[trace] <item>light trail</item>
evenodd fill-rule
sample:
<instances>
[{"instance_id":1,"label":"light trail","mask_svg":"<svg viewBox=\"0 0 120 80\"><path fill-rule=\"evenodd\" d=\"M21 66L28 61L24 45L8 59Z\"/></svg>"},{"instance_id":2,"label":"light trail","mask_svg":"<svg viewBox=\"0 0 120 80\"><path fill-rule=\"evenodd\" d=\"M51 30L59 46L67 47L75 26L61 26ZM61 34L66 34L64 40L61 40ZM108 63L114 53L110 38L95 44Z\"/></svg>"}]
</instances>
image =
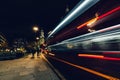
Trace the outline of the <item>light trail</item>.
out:
<instances>
[{"instance_id":1,"label":"light trail","mask_svg":"<svg viewBox=\"0 0 120 80\"><path fill-rule=\"evenodd\" d=\"M119 52L119 45L115 45L118 44L119 44L120 40L120 24L116 25L115 25L111 27L110 27L100 30L98 30L98 31L86 34L71 38L58 43L57 44L49 45L48 48L59 51L60 50L75 50L75 49L83 51L99 51L97 52L102 51L102 52L106 51L104 52L109 51L116 51L118 50ZM101 59L110 60L120 60L120 56L118 54L116 55L117 54L113 55L109 55L104 54L105 56L105 57ZM112 45L115 46L117 47L112 48L114 49L111 49ZM114 57L109 57L109 56L113 56ZM96 48L93 47L96 46Z\"/></svg>"},{"instance_id":2,"label":"light trail","mask_svg":"<svg viewBox=\"0 0 120 80\"><path fill-rule=\"evenodd\" d=\"M79 57L90 58L98 59L109 60L120 61L120 58L108 57L103 56L105 55L99 55L87 54L78 54Z\"/></svg>"},{"instance_id":3,"label":"light trail","mask_svg":"<svg viewBox=\"0 0 120 80\"><path fill-rule=\"evenodd\" d=\"M86 57L95 58L104 58L104 56L102 55L95 55L90 53L84 54L79 53L78 56L82 57Z\"/></svg>"},{"instance_id":4,"label":"light trail","mask_svg":"<svg viewBox=\"0 0 120 80\"><path fill-rule=\"evenodd\" d=\"M113 77L102 73L96 71L85 67L81 66L68 62L61 59L50 56L52 59L62 62L69 65L83 70L93 74L104 78L110 80L120 80L120 78Z\"/></svg>"},{"instance_id":5,"label":"light trail","mask_svg":"<svg viewBox=\"0 0 120 80\"><path fill-rule=\"evenodd\" d=\"M103 18L109 15L110 15L115 12L120 11L120 6L116 8L102 15L98 17L98 20Z\"/></svg>"},{"instance_id":6,"label":"light trail","mask_svg":"<svg viewBox=\"0 0 120 80\"><path fill-rule=\"evenodd\" d=\"M103 54L120 54L120 51L105 51L107 52L103 52Z\"/></svg>"},{"instance_id":7,"label":"light trail","mask_svg":"<svg viewBox=\"0 0 120 80\"><path fill-rule=\"evenodd\" d=\"M82 27L89 26L95 23L95 21L96 23L98 19L99 20L108 16L118 11L120 11L120 6L112 10L107 12L104 14L100 16L97 16L97 17L90 20L84 23L77 27L77 29L81 29Z\"/></svg>"},{"instance_id":8,"label":"light trail","mask_svg":"<svg viewBox=\"0 0 120 80\"><path fill-rule=\"evenodd\" d=\"M68 13L69 14L65 16L65 17L56 27L48 36L48 38L49 38L61 29L63 28L68 24L75 19L80 15L86 11L87 10L94 5L99 1L101 0L82 0Z\"/></svg>"},{"instance_id":9,"label":"light trail","mask_svg":"<svg viewBox=\"0 0 120 80\"><path fill-rule=\"evenodd\" d=\"M110 27L100 30L99 30L95 32L90 33L79 36L65 40L59 43L53 45L49 45L49 47L58 46L58 45L62 45L70 43L72 44L77 43L79 44L80 42L88 40L89 41L97 42L110 40L115 39L119 39L120 35L119 36L120 32L120 29L119 31L120 27L120 24L116 25L115 25L111 27ZM109 32L109 30L111 31L113 32ZM114 30L115 28L115 32Z\"/></svg>"},{"instance_id":10,"label":"light trail","mask_svg":"<svg viewBox=\"0 0 120 80\"><path fill-rule=\"evenodd\" d=\"M106 36L110 36L110 34L112 38L112 35L116 34L119 34L120 32L119 28L120 30L120 24L118 24L107 28L102 29L91 33L89 33L79 36L65 40L60 43L64 42L62 43L69 42L73 42L71 41L76 42L78 41L76 40L80 41L83 41L84 40L96 38L96 39L99 38ZM112 33L108 31L113 30ZM114 30L115 28L115 32ZM105 32L105 33L104 34L104 32ZM101 35L101 33L102 33L102 34ZM108 35L108 33L109 33L109 34ZM118 36L119 36L120 35L118 35Z\"/></svg>"},{"instance_id":11,"label":"light trail","mask_svg":"<svg viewBox=\"0 0 120 80\"><path fill-rule=\"evenodd\" d=\"M84 23L77 27L77 29L80 29L88 25L89 26L96 22L98 18L94 18Z\"/></svg>"}]
</instances>

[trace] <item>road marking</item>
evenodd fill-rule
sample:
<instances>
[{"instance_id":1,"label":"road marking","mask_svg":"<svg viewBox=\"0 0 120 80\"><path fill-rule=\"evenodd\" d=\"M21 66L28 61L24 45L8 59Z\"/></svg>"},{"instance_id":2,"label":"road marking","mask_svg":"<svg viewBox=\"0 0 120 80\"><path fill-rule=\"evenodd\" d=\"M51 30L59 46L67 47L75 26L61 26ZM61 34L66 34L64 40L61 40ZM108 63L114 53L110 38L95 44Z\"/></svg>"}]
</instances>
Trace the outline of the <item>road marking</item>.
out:
<instances>
[{"instance_id":1,"label":"road marking","mask_svg":"<svg viewBox=\"0 0 120 80\"><path fill-rule=\"evenodd\" d=\"M84 66L81 66L68 62L61 59L60 59L50 56L51 58L56 60L67 64L72 66L83 70L96 75L104 78L110 80L120 80L120 78L117 78L104 74L91 69L83 67Z\"/></svg>"}]
</instances>

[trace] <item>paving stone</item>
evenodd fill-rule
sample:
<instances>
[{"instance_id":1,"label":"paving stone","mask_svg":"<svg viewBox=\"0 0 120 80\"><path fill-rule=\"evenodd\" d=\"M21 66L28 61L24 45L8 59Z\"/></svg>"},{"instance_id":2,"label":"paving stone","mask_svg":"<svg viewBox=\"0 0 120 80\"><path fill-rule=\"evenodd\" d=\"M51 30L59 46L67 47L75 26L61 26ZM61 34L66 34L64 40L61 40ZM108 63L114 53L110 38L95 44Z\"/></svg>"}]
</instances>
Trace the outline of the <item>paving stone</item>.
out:
<instances>
[{"instance_id":1,"label":"paving stone","mask_svg":"<svg viewBox=\"0 0 120 80\"><path fill-rule=\"evenodd\" d=\"M36 56L33 58L31 58L31 55L27 55L29 56L20 59L10 60L4 61L0 61L0 80L59 80L59 78L57 76L52 70L41 57L40 55L40 57L36 57Z\"/></svg>"}]
</instances>

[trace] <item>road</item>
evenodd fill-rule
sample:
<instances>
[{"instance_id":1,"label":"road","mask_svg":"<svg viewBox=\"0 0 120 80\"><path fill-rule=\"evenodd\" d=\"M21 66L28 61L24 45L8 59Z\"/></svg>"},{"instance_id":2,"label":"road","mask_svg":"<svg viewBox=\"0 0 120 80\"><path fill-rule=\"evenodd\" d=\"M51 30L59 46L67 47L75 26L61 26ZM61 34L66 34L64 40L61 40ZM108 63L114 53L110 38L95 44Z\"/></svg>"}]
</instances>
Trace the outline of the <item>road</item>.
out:
<instances>
[{"instance_id":1,"label":"road","mask_svg":"<svg viewBox=\"0 0 120 80\"><path fill-rule=\"evenodd\" d=\"M120 61L106 60L98 59L94 58L90 58L80 57L76 54L72 52L68 53L68 52L63 53L59 52L60 53L52 54L54 53L44 54L44 55L48 60L56 69L60 74L62 74L65 79L63 80L120 80ZM55 73L54 72L44 60L42 56L37 57L36 54L34 58L30 55L29 55L23 58L11 60L0 61L0 80L62 80L64 79L59 79L57 74Z\"/></svg>"},{"instance_id":2,"label":"road","mask_svg":"<svg viewBox=\"0 0 120 80\"><path fill-rule=\"evenodd\" d=\"M120 80L120 60L110 60L95 58L80 57L74 52L68 52L70 53L66 52L54 52L56 53L51 53L46 55L47 59L62 73L67 80Z\"/></svg>"}]
</instances>

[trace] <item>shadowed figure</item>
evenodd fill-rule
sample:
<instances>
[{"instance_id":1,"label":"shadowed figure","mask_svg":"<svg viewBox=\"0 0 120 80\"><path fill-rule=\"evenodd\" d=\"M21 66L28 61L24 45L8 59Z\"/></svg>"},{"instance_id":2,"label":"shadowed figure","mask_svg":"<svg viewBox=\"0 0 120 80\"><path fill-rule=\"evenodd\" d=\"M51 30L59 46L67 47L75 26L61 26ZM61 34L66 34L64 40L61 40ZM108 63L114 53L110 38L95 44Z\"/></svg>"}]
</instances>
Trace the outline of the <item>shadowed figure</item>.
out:
<instances>
[{"instance_id":1,"label":"shadowed figure","mask_svg":"<svg viewBox=\"0 0 120 80\"><path fill-rule=\"evenodd\" d=\"M37 57L39 57L41 50L39 46L36 47Z\"/></svg>"}]
</instances>

